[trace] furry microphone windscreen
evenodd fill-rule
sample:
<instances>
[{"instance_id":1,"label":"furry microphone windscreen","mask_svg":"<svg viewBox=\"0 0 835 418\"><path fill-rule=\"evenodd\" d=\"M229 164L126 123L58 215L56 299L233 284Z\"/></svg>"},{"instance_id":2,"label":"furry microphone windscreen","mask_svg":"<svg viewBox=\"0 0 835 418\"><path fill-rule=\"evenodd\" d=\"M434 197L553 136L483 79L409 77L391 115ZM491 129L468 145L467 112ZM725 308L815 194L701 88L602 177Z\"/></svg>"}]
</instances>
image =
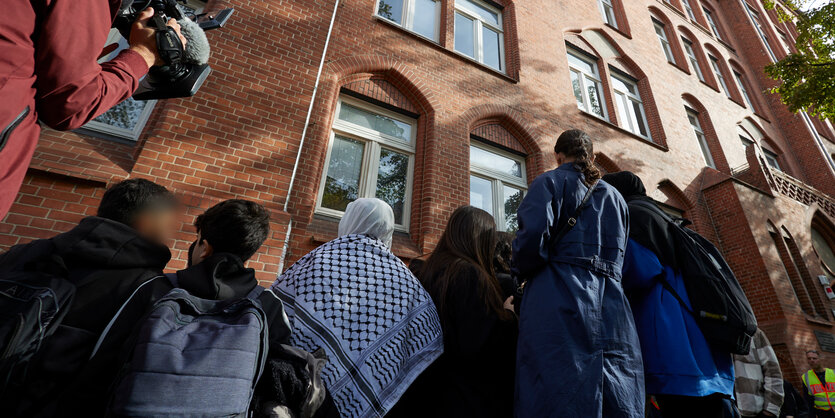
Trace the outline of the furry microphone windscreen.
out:
<instances>
[{"instance_id":1,"label":"furry microphone windscreen","mask_svg":"<svg viewBox=\"0 0 835 418\"><path fill-rule=\"evenodd\" d=\"M201 27L195 22L190 19L186 18L179 21L182 35L186 38L187 42L185 48L185 62L193 64L207 64L210 54L210 46L205 33Z\"/></svg>"}]
</instances>

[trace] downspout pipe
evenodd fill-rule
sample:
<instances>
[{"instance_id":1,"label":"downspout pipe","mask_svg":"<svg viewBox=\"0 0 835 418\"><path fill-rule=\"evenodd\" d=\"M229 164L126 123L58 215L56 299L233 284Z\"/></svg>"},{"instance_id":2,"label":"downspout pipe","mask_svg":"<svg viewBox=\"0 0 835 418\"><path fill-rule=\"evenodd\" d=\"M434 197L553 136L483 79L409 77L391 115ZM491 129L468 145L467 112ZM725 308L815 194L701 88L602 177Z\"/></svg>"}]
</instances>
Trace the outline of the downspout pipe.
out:
<instances>
[{"instance_id":1,"label":"downspout pipe","mask_svg":"<svg viewBox=\"0 0 835 418\"><path fill-rule=\"evenodd\" d=\"M309 105L297 153L291 175L287 193L283 207L283 211L287 213L289 217L283 246L278 266L278 274L282 273L284 269L284 265L290 241L293 223L292 215L289 214L288 210L290 198L292 193L309 125L318 91L330 41L335 22L340 0L335 0L331 19L329 25L323 50L315 81L311 99Z\"/></svg>"}]
</instances>

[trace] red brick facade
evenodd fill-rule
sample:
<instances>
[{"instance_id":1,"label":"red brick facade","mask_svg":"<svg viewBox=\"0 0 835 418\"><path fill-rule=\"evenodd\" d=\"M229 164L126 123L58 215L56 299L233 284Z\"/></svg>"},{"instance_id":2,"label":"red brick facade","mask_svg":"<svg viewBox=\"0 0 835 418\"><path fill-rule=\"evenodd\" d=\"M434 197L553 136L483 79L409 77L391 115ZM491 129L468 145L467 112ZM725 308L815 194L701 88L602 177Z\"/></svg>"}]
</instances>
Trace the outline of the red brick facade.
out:
<instances>
[{"instance_id":1,"label":"red brick facade","mask_svg":"<svg viewBox=\"0 0 835 418\"><path fill-rule=\"evenodd\" d=\"M835 309L816 280L825 272L810 240L813 221L835 232L835 177L829 155L835 152L831 125L815 120L820 143L800 115L789 113L776 96L762 92L775 84L761 71L770 58L741 0L691 0L698 22L690 21L678 0L614 0L617 28L603 23L599 8L589 1L495 0L488 3L503 12L504 72L496 71L454 51L454 0L440 0L438 42L421 37L375 15L376 0L341 0L292 191L287 193L334 5L334 0L208 0L207 9L237 8L226 29L211 32L213 74L195 98L158 102L137 142L120 142L72 132L45 131L17 201L0 226L0 249L67 230L84 216L92 214L106 186L127 177L150 178L177 192L188 206L188 216L173 247L172 269L183 267L188 244L194 239L193 216L222 199L241 197L263 202L273 213L273 232L265 247L249 263L266 283L273 280L279 268L288 224L293 223L285 266L336 234L337 220L315 212L339 96L351 96L416 118L409 230L395 234L395 253L407 259L428 253L437 241L453 208L470 202L469 145L474 139L525 157L527 181L555 166L552 145L563 129L580 128L594 136L598 164L604 171L633 170L643 178L652 196L692 218L696 229L719 245L742 282L762 326L776 348L788 377L796 381L805 366L804 351L819 348L814 332L835 333ZM608 122L578 110L566 60L566 42L597 57ZM630 133L617 110L610 76L615 71L636 79L652 141ZM793 31L765 12L758 1L751 0L773 49L784 56L775 26ZM783 173L770 168L758 147L743 147L738 135L740 128L759 131L755 140L776 154ZM716 169L707 168L684 107L697 111ZM681 45L683 35L693 42L706 82L699 81ZM664 24L675 62L668 64L653 27L652 16ZM720 88L707 54L718 58L731 100ZM713 36L700 3L710 9L724 41ZM733 74L739 72L755 109L749 108ZM828 366L835 366L835 353L823 354Z\"/></svg>"}]
</instances>

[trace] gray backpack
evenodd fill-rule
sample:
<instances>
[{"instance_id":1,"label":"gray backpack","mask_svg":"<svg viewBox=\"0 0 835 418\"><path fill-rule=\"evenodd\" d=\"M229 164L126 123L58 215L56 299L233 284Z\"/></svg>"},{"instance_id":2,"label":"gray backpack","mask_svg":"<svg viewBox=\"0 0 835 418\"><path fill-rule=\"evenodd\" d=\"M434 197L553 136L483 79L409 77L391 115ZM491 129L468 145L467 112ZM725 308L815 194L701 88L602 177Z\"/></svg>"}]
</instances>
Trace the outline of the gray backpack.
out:
<instances>
[{"instance_id":1,"label":"gray backpack","mask_svg":"<svg viewBox=\"0 0 835 418\"><path fill-rule=\"evenodd\" d=\"M126 357L126 361L112 388L112 396L109 406L109 414L117 416L217 416L246 417L249 412L255 386L264 369L268 353L268 326L266 316L257 298L265 289L257 285L246 298L218 301L198 298L181 289L172 290L156 303L138 328Z\"/></svg>"}]
</instances>

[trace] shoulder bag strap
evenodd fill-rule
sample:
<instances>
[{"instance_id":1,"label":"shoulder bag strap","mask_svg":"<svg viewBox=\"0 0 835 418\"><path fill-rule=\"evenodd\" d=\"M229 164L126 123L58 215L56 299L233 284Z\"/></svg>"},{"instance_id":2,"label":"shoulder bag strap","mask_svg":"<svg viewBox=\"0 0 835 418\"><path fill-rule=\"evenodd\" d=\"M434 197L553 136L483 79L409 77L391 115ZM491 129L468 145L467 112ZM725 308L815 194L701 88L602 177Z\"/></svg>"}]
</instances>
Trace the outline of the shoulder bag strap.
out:
<instances>
[{"instance_id":1,"label":"shoulder bag strap","mask_svg":"<svg viewBox=\"0 0 835 418\"><path fill-rule=\"evenodd\" d=\"M549 247L553 247L557 243L561 241L564 237L577 223L577 221L585 208L592 195L594 190L599 182L599 180L590 185L580 203L572 215L568 219L566 223L559 231L549 242ZM517 288L517 294L524 294L524 289L528 280L524 280Z\"/></svg>"},{"instance_id":2,"label":"shoulder bag strap","mask_svg":"<svg viewBox=\"0 0 835 418\"><path fill-rule=\"evenodd\" d=\"M589 186L583 198L571 217L569 217L566 223L551 241L550 245L552 246L561 241L568 232L576 225L577 221L585 208L592 195L594 190L599 182L596 182Z\"/></svg>"}]
</instances>

